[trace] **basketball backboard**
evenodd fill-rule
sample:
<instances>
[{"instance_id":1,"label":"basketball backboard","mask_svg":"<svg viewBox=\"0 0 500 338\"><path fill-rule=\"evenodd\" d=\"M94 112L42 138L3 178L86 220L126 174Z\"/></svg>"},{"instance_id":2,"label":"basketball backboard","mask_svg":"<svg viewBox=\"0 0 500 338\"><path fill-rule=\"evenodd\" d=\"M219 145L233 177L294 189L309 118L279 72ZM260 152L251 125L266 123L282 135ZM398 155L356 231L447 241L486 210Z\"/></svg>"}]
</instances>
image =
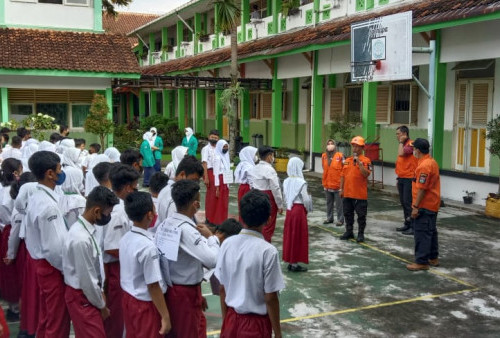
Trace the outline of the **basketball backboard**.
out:
<instances>
[{"instance_id":1,"label":"basketball backboard","mask_svg":"<svg viewBox=\"0 0 500 338\"><path fill-rule=\"evenodd\" d=\"M351 25L351 79L353 82L376 81L383 81L404 80L412 78L412 11L386 16L363 22L357 23Z\"/></svg>"}]
</instances>

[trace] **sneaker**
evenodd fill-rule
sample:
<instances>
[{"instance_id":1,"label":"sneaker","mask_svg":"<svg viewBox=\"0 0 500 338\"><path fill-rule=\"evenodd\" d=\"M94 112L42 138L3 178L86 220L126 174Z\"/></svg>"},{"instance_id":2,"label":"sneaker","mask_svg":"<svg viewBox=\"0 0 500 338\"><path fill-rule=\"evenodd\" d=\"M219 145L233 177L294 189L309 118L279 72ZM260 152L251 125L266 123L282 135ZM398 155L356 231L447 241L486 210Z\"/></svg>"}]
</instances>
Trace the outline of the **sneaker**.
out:
<instances>
[{"instance_id":1,"label":"sneaker","mask_svg":"<svg viewBox=\"0 0 500 338\"><path fill-rule=\"evenodd\" d=\"M396 231L406 231L410 229L411 229L410 225L405 225L407 224L403 225L402 227L398 227L397 226Z\"/></svg>"},{"instance_id":2,"label":"sneaker","mask_svg":"<svg viewBox=\"0 0 500 338\"><path fill-rule=\"evenodd\" d=\"M325 224L331 224L335 221L331 220L326 220L322 223Z\"/></svg>"},{"instance_id":3,"label":"sneaker","mask_svg":"<svg viewBox=\"0 0 500 338\"><path fill-rule=\"evenodd\" d=\"M358 243L363 242L365 241L364 234L358 234L356 241Z\"/></svg>"},{"instance_id":4,"label":"sneaker","mask_svg":"<svg viewBox=\"0 0 500 338\"><path fill-rule=\"evenodd\" d=\"M436 259L429 259L429 265L433 267L438 267L440 264L438 258L434 258Z\"/></svg>"},{"instance_id":5,"label":"sneaker","mask_svg":"<svg viewBox=\"0 0 500 338\"><path fill-rule=\"evenodd\" d=\"M344 225L344 222L338 221L334 224L338 227L340 227Z\"/></svg>"},{"instance_id":6,"label":"sneaker","mask_svg":"<svg viewBox=\"0 0 500 338\"><path fill-rule=\"evenodd\" d=\"M410 229L400 232L404 235L414 235L414 231L413 228L408 228Z\"/></svg>"},{"instance_id":7,"label":"sneaker","mask_svg":"<svg viewBox=\"0 0 500 338\"><path fill-rule=\"evenodd\" d=\"M429 270L429 266L428 264L424 264L412 263L414 264L410 264L406 265L406 268L410 271L414 271Z\"/></svg>"},{"instance_id":8,"label":"sneaker","mask_svg":"<svg viewBox=\"0 0 500 338\"><path fill-rule=\"evenodd\" d=\"M354 237L354 236L352 232L345 232L340 238L342 240L346 240L355 238Z\"/></svg>"},{"instance_id":9,"label":"sneaker","mask_svg":"<svg viewBox=\"0 0 500 338\"><path fill-rule=\"evenodd\" d=\"M308 270L307 268L299 265L295 266L291 265L291 266L289 270L289 271L294 272L307 272Z\"/></svg>"},{"instance_id":10,"label":"sneaker","mask_svg":"<svg viewBox=\"0 0 500 338\"><path fill-rule=\"evenodd\" d=\"M6 315L6 321L9 322L18 322L20 317L19 314L19 313L14 312L9 309L8 308Z\"/></svg>"}]
</instances>

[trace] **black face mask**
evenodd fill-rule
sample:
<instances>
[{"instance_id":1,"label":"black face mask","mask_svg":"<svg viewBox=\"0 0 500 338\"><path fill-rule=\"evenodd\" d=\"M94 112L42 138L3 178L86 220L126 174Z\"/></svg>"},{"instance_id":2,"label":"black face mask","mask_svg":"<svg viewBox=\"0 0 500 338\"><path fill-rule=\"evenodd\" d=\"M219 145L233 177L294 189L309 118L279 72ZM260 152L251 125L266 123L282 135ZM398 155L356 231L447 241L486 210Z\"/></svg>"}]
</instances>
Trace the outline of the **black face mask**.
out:
<instances>
[{"instance_id":1,"label":"black face mask","mask_svg":"<svg viewBox=\"0 0 500 338\"><path fill-rule=\"evenodd\" d=\"M143 175L142 174L144 169L143 166L139 166L139 174Z\"/></svg>"},{"instance_id":2,"label":"black face mask","mask_svg":"<svg viewBox=\"0 0 500 338\"><path fill-rule=\"evenodd\" d=\"M228 152L228 149L222 149L222 153L225 154Z\"/></svg>"},{"instance_id":3,"label":"black face mask","mask_svg":"<svg viewBox=\"0 0 500 338\"><path fill-rule=\"evenodd\" d=\"M103 226L109 223L111 219L111 214L107 215L107 216L102 213L100 215L101 217L95 221L95 224L102 226Z\"/></svg>"},{"instance_id":4,"label":"black face mask","mask_svg":"<svg viewBox=\"0 0 500 338\"><path fill-rule=\"evenodd\" d=\"M209 139L209 142L213 145L215 145L218 141L213 139Z\"/></svg>"}]
</instances>

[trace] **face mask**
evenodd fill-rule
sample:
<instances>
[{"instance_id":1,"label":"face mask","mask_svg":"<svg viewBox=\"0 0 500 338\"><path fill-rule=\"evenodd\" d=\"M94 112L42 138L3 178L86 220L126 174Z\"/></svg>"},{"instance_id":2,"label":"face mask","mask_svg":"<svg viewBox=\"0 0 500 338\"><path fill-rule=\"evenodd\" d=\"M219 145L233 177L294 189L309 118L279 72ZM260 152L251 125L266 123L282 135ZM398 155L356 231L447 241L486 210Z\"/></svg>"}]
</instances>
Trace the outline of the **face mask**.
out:
<instances>
[{"instance_id":1,"label":"face mask","mask_svg":"<svg viewBox=\"0 0 500 338\"><path fill-rule=\"evenodd\" d=\"M187 132L185 134L187 138L189 136L189 132Z\"/></svg>"},{"instance_id":2,"label":"face mask","mask_svg":"<svg viewBox=\"0 0 500 338\"><path fill-rule=\"evenodd\" d=\"M66 178L66 175L64 171L60 171L62 172L57 174L57 179L55 183L57 185L62 185L64 182Z\"/></svg>"},{"instance_id":3,"label":"face mask","mask_svg":"<svg viewBox=\"0 0 500 338\"><path fill-rule=\"evenodd\" d=\"M139 173L142 174L144 169L143 170L143 166L139 166Z\"/></svg>"},{"instance_id":4,"label":"face mask","mask_svg":"<svg viewBox=\"0 0 500 338\"><path fill-rule=\"evenodd\" d=\"M334 145L327 145L326 149L328 149L326 150L330 152L334 151L335 147Z\"/></svg>"},{"instance_id":5,"label":"face mask","mask_svg":"<svg viewBox=\"0 0 500 338\"><path fill-rule=\"evenodd\" d=\"M154 227L158 218L158 214L155 214L153 219L149 227L152 228Z\"/></svg>"},{"instance_id":6,"label":"face mask","mask_svg":"<svg viewBox=\"0 0 500 338\"><path fill-rule=\"evenodd\" d=\"M228 151L228 149L223 149L222 152L224 154L226 154Z\"/></svg>"},{"instance_id":7,"label":"face mask","mask_svg":"<svg viewBox=\"0 0 500 338\"><path fill-rule=\"evenodd\" d=\"M218 141L214 139L209 139L210 144L215 145Z\"/></svg>"},{"instance_id":8,"label":"face mask","mask_svg":"<svg viewBox=\"0 0 500 338\"><path fill-rule=\"evenodd\" d=\"M111 214L107 215L104 215L102 212L100 215L100 219L96 220L95 223L95 224L103 226L109 223L111 219Z\"/></svg>"},{"instance_id":9,"label":"face mask","mask_svg":"<svg viewBox=\"0 0 500 338\"><path fill-rule=\"evenodd\" d=\"M66 137L68 137L70 133L68 132L67 131Z\"/></svg>"}]
</instances>

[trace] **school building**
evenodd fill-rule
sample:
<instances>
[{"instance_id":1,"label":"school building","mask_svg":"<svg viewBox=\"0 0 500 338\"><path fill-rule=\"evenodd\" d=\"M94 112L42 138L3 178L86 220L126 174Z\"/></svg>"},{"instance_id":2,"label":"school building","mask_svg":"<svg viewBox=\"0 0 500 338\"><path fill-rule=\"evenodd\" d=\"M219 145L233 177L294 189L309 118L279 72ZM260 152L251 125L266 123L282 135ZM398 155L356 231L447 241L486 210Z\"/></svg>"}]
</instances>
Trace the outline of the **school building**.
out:
<instances>
[{"instance_id":1,"label":"school building","mask_svg":"<svg viewBox=\"0 0 500 338\"><path fill-rule=\"evenodd\" d=\"M488 142L484 136L486 123L499 113L500 95L493 95L500 83L500 1L490 0L467 1L459 0L410 1L406 0L324 0L302 1L299 7L284 15L281 0L241 0L241 18L237 29L239 74L241 79L267 80L271 84L269 89L250 88L244 91L238 114L243 142L251 142L253 134L263 134L264 143L277 148L284 147L305 151L307 164L312 170L321 171L320 157L329 136L329 123L343 116L361 122L354 132L372 141L377 139L383 151L383 161L376 162L375 178L380 180L383 172L384 184L395 185L394 164L397 154L396 127L404 124L409 126L411 138L428 137L428 97L415 80L362 83L350 81L350 24L412 10L412 38L414 47L428 47L433 40L436 46L434 74L429 74L430 54L413 54L413 75L428 89L430 76L435 79L433 131L433 154L442 169L443 197L461 200L465 190L476 192L474 203L483 204L487 193L497 191L499 162L488 153ZM222 105L217 103L223 89L216 86L196 86L197 79L207 82L229 78L230 36L218 31L218 13L211 0L194 0L134 30L128 36L140 38L134 51L140 61L143 80L127 83L135 94L121 107L124 116L158 114L178 118L180 127L193 126L196 132L205 133L215 127L228 137L228 128ZM123 97L128 88L125 84L119 88Z\"/></svg>"}]
</instances>

